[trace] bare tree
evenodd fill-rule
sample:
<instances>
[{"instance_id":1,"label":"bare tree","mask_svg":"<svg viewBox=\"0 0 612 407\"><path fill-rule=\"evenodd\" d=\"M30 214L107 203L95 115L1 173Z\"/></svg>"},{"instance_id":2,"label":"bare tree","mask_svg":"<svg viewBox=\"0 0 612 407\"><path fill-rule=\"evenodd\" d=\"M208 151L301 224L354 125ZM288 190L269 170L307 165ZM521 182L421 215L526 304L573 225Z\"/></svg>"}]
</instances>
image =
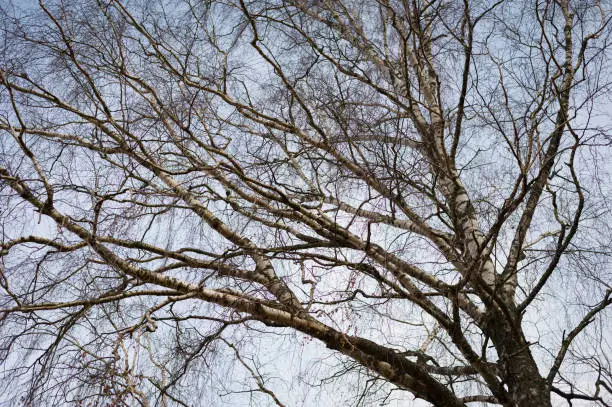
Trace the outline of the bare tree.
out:
<instances>
[{"instance_id":1,"label":"bare tree","mask_svg":"<svg viewBox=\"0 0 612 407\"><path fill-rule=\"evenodd\" d=\"M384 0L340 1L266 0L174 1L90 0L3 3L0 55L0 194L1 198L0 341L0 405L163 406L231 402L237 405L381 405L420 398L435 406L496 405L509 406L610 405L612 382L606 309L612 302L610 272L612 250L610 118L610 2L594 0Z\"/></svg>"}]
</instances>

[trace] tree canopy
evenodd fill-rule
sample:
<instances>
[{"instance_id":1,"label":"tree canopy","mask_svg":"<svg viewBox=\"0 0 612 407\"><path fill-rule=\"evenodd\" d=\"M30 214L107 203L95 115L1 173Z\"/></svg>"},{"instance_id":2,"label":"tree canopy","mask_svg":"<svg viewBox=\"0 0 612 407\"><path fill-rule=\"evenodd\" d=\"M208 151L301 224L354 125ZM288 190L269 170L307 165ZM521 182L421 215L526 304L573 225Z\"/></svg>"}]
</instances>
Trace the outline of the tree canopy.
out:
<instances>
[{"instance_id":1,"label":"tree canopy","mask_svg":"<svg viewBox=\"0 0 612 407\"><path fill-rule=\"evenodd\" d=\"M610 327L612 218L610 52L612 5L608 0L206 0L43 0L35 2L4 1L0 12L0 405L50 406L351 405L507 406L611 405Z\"/></svg>"}]
</instances>

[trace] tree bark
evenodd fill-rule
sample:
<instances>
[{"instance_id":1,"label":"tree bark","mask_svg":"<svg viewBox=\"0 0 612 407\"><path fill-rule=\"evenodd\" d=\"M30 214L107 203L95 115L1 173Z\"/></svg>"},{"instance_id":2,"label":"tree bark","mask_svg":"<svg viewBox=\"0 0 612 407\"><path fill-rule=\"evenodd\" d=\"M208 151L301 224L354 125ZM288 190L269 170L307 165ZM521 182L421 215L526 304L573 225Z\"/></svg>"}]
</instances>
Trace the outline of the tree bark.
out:
<instances>
[{"instance_id":1,"label":"tree bark","mask_svg":"<svg viewBox=\"0 0 612 407\"><path fill-rule=\"evenodd\" d=\"M500 371L504 383L507 387L511 402L508 407L551 407L550 390L544 378L540 375L537 365L529 348L530 344L525 339L522 333L518 334L512 330L507 322L502 318L502 312L495 312L487 326L487 330L493 343L498 351Z\"/></svg>"}]
</instances>

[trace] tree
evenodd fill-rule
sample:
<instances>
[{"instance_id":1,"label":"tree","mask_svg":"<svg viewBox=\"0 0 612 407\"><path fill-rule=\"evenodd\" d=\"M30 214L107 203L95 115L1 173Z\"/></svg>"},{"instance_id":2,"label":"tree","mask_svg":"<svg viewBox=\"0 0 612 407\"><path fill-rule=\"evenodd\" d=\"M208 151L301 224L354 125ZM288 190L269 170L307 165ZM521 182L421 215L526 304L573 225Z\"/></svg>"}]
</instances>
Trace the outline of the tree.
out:
<instances>
[{"instance_id":1,"label":"tree","mask_svg":"<svg viewBox=\"0 0 612 407\"><path fill-rule=\"evenodd\" d=\"M20 405L200 405L198 397L266 405L330 404L369 405L421 399L434 406L497 405L507 406L610 405L612 382L606 309L611 303L610 139L610 2L557 0L515 1L370 0L356 1L259 0L181 1L82 0L3 4L0 68L0 186L2 205L0 320L3 401ZM306 349L302 368L285 353ZM308 386L321 386L318 396Z\"/></svg>"}]
</instances>

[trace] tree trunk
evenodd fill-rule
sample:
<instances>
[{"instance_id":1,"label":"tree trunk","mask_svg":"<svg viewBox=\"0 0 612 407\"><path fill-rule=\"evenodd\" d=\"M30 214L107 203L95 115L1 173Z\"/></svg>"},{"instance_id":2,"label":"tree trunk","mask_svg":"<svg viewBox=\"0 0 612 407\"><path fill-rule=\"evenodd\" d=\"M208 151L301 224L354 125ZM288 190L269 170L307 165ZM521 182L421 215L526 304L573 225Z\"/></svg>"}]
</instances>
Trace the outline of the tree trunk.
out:
<instances>
[{"instance_id":1,"label":"tree trunk","mask_svg":"<svg viewBox=\"0 0 612 407\"><path fill-rule=\"evenodd\" d=\"M550 391L545 380L540 374L536 363L530 351L529 346L522 333L513 332L506 319L502 319L501 311L494 316L487 329L498 352L502 378L507 387L511 401L510 407L551 407Z\"/></svg>"}]
</instances>

